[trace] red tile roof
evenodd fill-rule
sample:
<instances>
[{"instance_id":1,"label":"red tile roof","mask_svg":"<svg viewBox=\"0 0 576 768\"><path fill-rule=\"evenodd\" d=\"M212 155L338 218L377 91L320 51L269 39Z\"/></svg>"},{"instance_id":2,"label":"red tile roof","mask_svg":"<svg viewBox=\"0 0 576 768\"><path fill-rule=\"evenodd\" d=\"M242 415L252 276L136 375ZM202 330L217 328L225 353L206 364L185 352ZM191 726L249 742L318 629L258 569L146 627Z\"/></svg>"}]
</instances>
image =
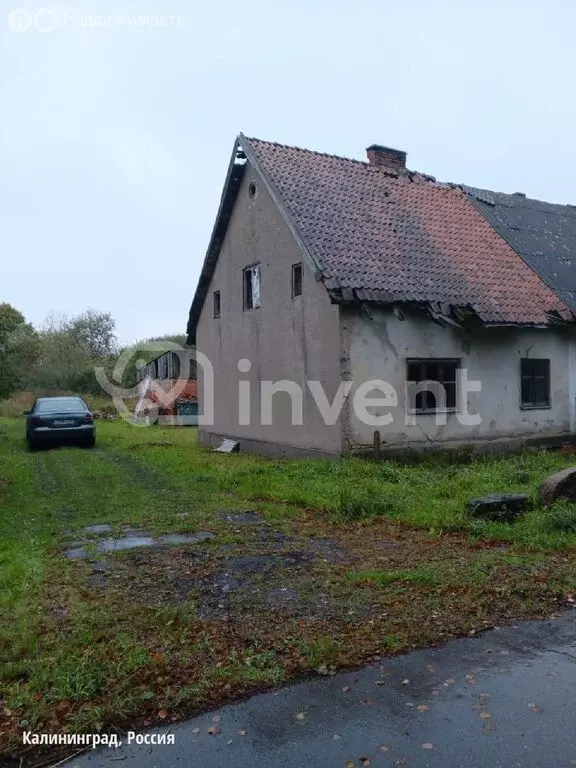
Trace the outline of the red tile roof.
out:
<instances>
[{"instance_id":1,"label":"red tile roof","mask_svg":"<svg viewBox=\"0 0 576 768\"><path fill-rule=\"evenodd\" d=\"M415 302L441 307L444 312L456 308L471 308L485 324L543 325L559 314L566 319L574 318L567 307L491 226L462 190L454 185L439 183L421 174L372 166L367 163L263 141L240 137L241 146L255 162L273 189L315 263L332 295L382 303Z\"/></svg>"}]
</instances>

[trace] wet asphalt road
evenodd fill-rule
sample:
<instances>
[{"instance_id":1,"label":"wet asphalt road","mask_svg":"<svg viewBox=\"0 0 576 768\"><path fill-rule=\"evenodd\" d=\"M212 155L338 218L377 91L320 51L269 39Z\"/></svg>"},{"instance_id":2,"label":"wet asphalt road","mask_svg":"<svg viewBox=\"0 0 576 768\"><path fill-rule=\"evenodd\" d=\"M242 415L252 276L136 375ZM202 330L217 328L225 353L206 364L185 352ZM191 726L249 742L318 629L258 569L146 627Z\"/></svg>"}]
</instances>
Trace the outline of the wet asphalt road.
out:
<instances>
[{"instance_id":1,"label":"wet asphalt road","mask_svg":"<svg viewBox=\"0 0 576 768\"><path fill-rule=\"evenodd\" d=\"M176 737L174 746L135 746L89 752L66 763L67 768L127 767L149 768L170 766L198 768L351 768L355 766L424 766L448 768L568 768L576 765L576 609L557 619L498 629L470 638L451 642L443 647L396 657L358 671L313 679L233 705L154 733L171 732ZM218 729L216 735L208 734L211 727Z\"/></svg>"}]
</instances>

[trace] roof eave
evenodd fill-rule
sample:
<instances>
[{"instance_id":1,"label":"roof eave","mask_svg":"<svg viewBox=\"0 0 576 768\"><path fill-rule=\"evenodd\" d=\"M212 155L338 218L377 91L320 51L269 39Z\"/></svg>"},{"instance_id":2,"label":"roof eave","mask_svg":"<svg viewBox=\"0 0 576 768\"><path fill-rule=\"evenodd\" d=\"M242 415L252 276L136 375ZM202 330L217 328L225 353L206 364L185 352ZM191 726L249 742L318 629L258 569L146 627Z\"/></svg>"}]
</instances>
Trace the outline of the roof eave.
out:
<instances>
[{"instance_id":1,"label":"roof eave","mask_svg":"<svg viewBox=\"0 0 576 768\"><path fill-rule=\"evenodd\" d=\"M224 185L216 218L191 307L187 327L187 343L193 346L196 342L196 329L199 318L215 268L216 263L232 212L236 198L244 172L244 164L237 162L241 159L239 136L235 141Z\"/></svg>"},{"instance_id":2,"label":"roof eave","mask_svg":"<svg viewBox=\"0 0 576 768\"><path fill-rule=\"evenodd\" d=\"M462 311L469 315L474 316L481 325L487 328L505 327L516 328L532 328L539 329L570 325L576 323L576 316L572 313L560 312L552 309L546 312L546 320L515 320L510 318L495 317L470 304L455 304L449 302L442 304L432 300L403 297L396 294L370 290L338 287L329 290L330 300L335 304L350 304L359 306L406 307L422 310L436 322L454 327L460 327L463 320Z\"/></svg>"}]
</instances>

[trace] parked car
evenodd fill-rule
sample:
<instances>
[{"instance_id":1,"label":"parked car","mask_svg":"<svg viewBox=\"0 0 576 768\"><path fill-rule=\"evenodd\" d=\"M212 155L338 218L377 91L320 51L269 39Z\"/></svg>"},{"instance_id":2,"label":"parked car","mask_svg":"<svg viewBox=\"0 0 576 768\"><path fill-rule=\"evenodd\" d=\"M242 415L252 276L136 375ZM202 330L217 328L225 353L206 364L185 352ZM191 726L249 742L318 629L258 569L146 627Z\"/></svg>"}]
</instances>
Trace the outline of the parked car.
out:
<instances>
[{"instance_id":1,"label":"parked car","mask_svg":"<svg viewBox=\"0 0 576 768\"><path fill-rule=\"evenodd\" d=\"M43 397L37 398L32 409L25 412L26 418L26 438L30 448L53 444L71 443L80 444L92 447L95 443L95 430L94 417L87 405L80 397L73 396L65 397Z\"/></svg>"}]
</instances>

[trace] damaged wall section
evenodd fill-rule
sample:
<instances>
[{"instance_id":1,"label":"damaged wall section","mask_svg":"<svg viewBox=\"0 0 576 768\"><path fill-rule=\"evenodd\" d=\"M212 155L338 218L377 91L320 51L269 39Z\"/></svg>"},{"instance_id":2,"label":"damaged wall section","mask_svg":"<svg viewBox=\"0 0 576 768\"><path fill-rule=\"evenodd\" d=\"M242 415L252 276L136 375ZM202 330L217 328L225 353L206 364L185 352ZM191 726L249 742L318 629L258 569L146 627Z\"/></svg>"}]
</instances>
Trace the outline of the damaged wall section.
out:
<instances>
[{"instance_id":1,"label":"damaged wall section","mask_svg":"<svg viewBox=\"0 0 576 768\"><path fill-rule=\"evenodd\" d=\"M495 440L514 437L526 438L570 435L570 402L566 395L569 387L569 346L565 340L566 329L478 327L473 330L444 327L430 320L424 313L406 309L398 317L391 308L371 307L369 320L357 305L342 305L341 310L342 336L341 372L356 382L381 379L392 385L397 393L398 405L392 408L371 407L368 411L374 415L392 414L394 420L387 426L371 426L362 422L349 404L343 422L344 450L363 451L372 450L375 428L380 431L383 447L406 447ZM409 359L438 359L459 360L462 368L466 368L468 379L481 382L482 390L468 395L468 413L481 416L478 426L461 425L456 411L446 413L446 425L437 425L434 414L413 414L412 424L406 424L406 395L407 363ZM521 407L521 358L541 358L550 360L550 407L529 409ZM375 390L368 397L381 397L381 393ZM355 395L352 388L349 400Z\"/></svg>"}]
</instances>

